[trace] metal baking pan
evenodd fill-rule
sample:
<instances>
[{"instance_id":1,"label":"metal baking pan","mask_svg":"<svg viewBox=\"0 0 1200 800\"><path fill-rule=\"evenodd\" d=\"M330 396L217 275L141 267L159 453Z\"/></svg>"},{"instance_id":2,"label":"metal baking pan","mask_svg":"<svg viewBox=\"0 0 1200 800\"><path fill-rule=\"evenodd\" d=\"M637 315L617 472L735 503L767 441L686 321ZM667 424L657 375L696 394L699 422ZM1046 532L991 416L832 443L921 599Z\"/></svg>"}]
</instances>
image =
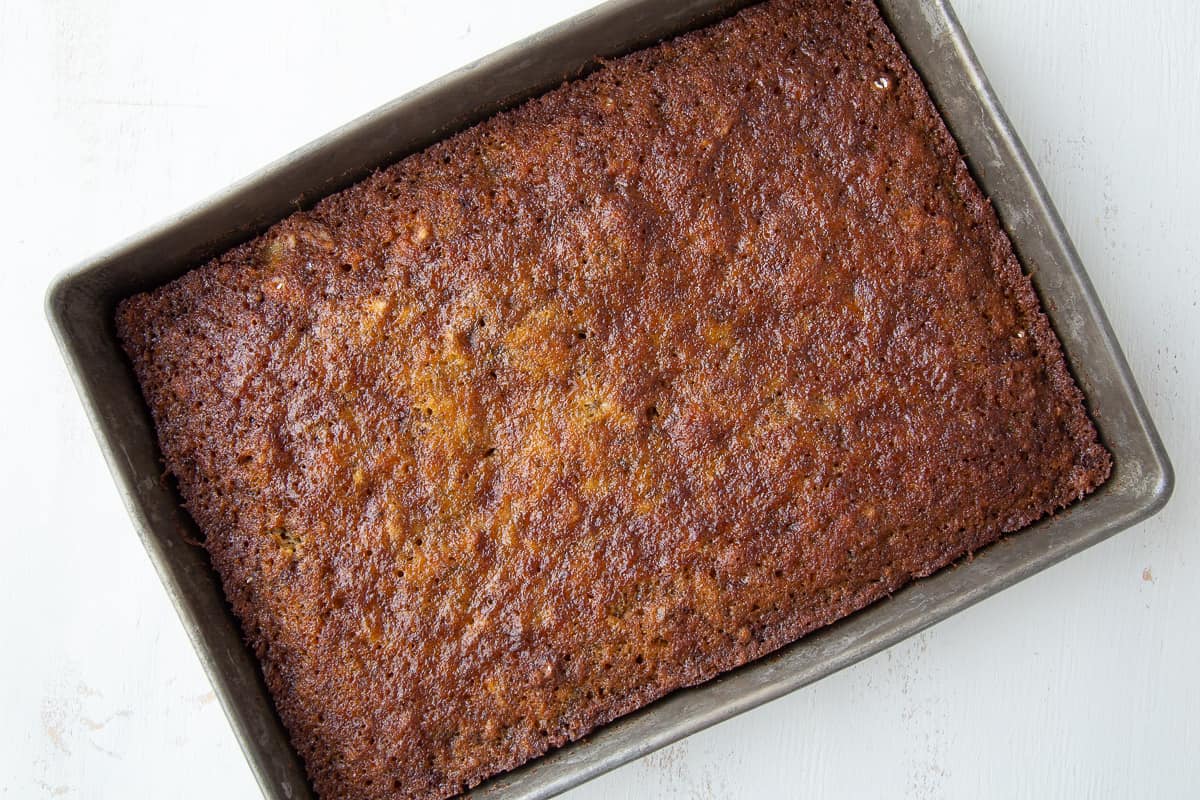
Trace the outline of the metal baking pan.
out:
<instances>
[{"instance_id":1,"label":"metal baking pan","mask_svg":"<svg viewBox=\"0 0 1200 800\"><path fill-rule=\"evenodd\" d=\"M162 284L380 167L586 70L601 56L616 55L719 18L745 3L722 0L613 0L422 87L295 152L227 190L60 276L46 294L47 315L133 522L182 620L266 797L276 800L311 798L311 790L203 550L186 541L194 527L173 489L160 480L161 463L149 414L115 336L113 313L119 298ZM1032 276L1116 467L1105 487L1071 509L987 548L973 559L910 585L891 597L755 662L694 689L679 691L576 742L481 786L472 795L482 798L545 798L859 661L1153 514L1167 502L1173 483L1172 468L1097 297L1039 177L997 101L947 0L880 0L880 7L929 88L984 192L991 198L1025 268Z\"/></svg>"}]
</instances>

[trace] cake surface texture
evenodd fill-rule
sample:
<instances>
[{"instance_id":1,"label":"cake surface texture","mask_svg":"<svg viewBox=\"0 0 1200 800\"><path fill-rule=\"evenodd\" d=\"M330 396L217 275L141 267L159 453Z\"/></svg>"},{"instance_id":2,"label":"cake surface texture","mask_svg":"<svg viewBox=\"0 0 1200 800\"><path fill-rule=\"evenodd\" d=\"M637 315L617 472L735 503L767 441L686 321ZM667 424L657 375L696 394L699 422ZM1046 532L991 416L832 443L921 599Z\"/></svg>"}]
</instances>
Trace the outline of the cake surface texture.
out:
<instances>
[{"instance_id":1,"label":"cake surface texture","mask_svg":"<svg viewBox=\"0 0 1200 800\"><path fill-rule=\"evenodd\" d=\"M152 413L162 450L315 788L322 798L441 798L455 794L669 693L764 655L1078 499L1106 480L1110 465L1029 281L916 74L870 0L770 0L719 23L622 58L386 168L168 284L120 304L116 325Z\"/></svg>"}]
</instances>

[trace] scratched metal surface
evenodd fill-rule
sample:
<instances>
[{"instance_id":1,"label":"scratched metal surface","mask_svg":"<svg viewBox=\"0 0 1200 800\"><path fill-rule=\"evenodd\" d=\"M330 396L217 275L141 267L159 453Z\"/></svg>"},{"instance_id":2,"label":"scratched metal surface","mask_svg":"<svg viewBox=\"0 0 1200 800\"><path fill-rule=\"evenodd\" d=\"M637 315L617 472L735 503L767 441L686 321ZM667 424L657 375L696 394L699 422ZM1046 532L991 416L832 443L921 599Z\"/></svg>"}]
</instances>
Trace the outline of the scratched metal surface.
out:
<instances>
[{"instance_id":1,"label":"scratched metal surface","mask_svg":"<svg viewBox=\"0 0 1200 800\"><path fill-rule=\"evenodd\" d=\"M659 796L863 793L884 785L922 796L1048 786L1064 791L1179 793L1198 779L1187 755L1195 751L1195 703L1183 670L1197 655L1196 633L1184 615L1197 600L1186 573L1198 555L1186 520L1193 518L1196 361L1179 343L1194 339L1197 290L1187 224L1198 209L1186 190L1197 178L1184 136L1196 132L1196 105L1186 84L1195 71L1196 11L1183 3L1150 17L1114 7L1048 3L1017 10L960 2L972 37L1067 221L1174 452L1184 490L1162 516L876 658L577 790L579 795ZM61 8L34 14L0 5L3 94L30 110L26 129L4 131L8 152L65 152L64 163L12 163L15 186L5 200L5 218L20 222L3 236L15 263L35 265L6 276L6 357L53 388L49 398L13 391L5 401L11 417L31 422L4 432L7 506L17 509L5 539L21 557L3 565L10 610L37 599L39 614L6 614L5 624L32 655L5 665L5 707L3 788L17 795L122 796L180 791L179 774L192 776L183 792L241 795L253 787L111 490L49 342L19 335L37 329L36 299L53 269L206 192L396 93L394 76L348 92L346 76L366 74L365 63L394 73L397 48L380 38L381 54L347 56L341 77L304 72L305 53L340 40L346 53L379 8L359 8L334 19L250 25L233 36L238 57L216 63L183 38L148 46L137 33L180 24L137 5L113 11ZM393 19L381 28L426 42L406 79L411 87L503 42L496 31L532 32L566 11L560 6L514 22L446 5L436 18ZM249 62L286 89L269 99L257 88L226 94ZM478 46L437 61L473 19L465 41ZM208 74L195 86L167 62ZM1114 63L1107 57L1116 42L1128 56ZM24 429L56 431L35 441ZM863 770L863 746L875 755ZM1011 736L997 748L997 729Z\"/></svg>"}]
</instances>

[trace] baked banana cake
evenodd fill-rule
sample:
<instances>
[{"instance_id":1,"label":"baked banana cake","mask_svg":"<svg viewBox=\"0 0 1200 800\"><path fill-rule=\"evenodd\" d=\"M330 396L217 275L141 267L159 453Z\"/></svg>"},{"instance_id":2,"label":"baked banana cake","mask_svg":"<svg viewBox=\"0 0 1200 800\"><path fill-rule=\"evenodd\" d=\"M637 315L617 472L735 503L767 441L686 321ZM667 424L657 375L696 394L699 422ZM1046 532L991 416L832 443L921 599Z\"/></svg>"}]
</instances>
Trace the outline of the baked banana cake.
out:
<instances>
[{"instance_id":1,"label":"baked banana cake","mask_svg":"<svg viewBox=\"0 0 1200 800\"><path fill-rule=\"evenodd\" d=\"M667 694L764 655L1075 501L1106 480L1110 465L1029 281L911 65L870 0L770 0L719 23L626 56L384 169L166 285L122 302L116 322L157 427L160 446L317 792L324 798L446 798Z\"/></svg>"}]
</instances>

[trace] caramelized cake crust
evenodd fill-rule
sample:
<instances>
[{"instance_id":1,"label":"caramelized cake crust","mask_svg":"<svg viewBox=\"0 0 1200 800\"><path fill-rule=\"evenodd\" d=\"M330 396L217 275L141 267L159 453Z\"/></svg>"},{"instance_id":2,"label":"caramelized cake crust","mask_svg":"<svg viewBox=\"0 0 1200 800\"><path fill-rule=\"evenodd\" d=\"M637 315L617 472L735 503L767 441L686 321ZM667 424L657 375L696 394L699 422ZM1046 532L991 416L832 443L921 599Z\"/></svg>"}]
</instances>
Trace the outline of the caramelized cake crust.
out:
<instances>
[{"instance_id":1,"label":"caramelized cake crust","mask_svg":"<svg viewBox=\"0 0 1200 800\"><path fill-rule=\"evenodd\" d=\"M167 285L124 301L116 318L156 424L162 450L316 788L323 798L444 798L662 696L763 655L1076 500L1104 481L1110 468L1052 332L1006 238L915 73L870 1L771 1L718 24L633 54L401 161Z\"/></svg>"}]
</instances>

